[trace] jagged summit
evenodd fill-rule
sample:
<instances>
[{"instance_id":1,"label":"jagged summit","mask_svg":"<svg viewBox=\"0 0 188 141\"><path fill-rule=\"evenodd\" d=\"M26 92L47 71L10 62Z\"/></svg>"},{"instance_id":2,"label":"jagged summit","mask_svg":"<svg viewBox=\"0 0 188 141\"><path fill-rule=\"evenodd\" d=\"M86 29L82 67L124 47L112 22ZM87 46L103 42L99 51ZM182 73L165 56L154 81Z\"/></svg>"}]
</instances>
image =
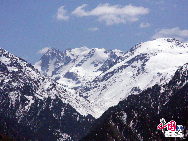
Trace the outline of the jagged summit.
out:
<instances>
[{"instance_id":1,"label":"jagged summit","mask_svg":"<svg viewBox=\"0 0 188 141\"><path fill-rule=\"evenodd\" d=\"M186 64L177 71L177 69L188 61L188 45L177 40L169 38L161 38L156 40L140 43L126 53L119 50L110 50L94 48L92 49L85 47L61 51L57 49L51 48L42 56L40 61L36 63L34 67L21 58L15 56L2 48L0 50L0 95L1 105L0 114L1 124L0 132L9 132L13 135L19 129L18 133L25 133L25 131L33 135L22 140L55 140L63 138L67 140L78 139L86 133L93 119L92 116L96 118L100 117L109 107L117 105L120 101L128 99L128 96L140 98L137 94L141 93L145 98L143 91L158 84L156 92L165 94L173 89L175 90L187 86L187 68ZM160 97L164 103L168 102L168 97ZM158 96L152 92L154 99L158 99ZM139 104L135 98L132 104ZM161 109L161 105L154 107ZM13 127L11 131L6 127ZM151 99L150 95L148 95L147 99ZM38 135L32 133L37 131ZM177 78L181 78L180 82ZM44 134L41 138L40 134ZM151 102L146 100L146 103Z\"/></svg>"},{"instance_id":2,"label":"jagged summit","mask_svg":"<svg viewBox=\"0 0 188 141\"><path fill-rule=\"evenodd\" d=\"M0 114L1 123L0 124L0 132L2 133L7 132L11 134L17 134L18 131L22 135L29 131L30 134L25 136L25 139L17 139L20 140L56 140L59 138L67 138L77 139L83 135L87 127L87 124L91 124L89 120L94 118L86 118L88 111L92 111L91 106L84 98L66 89L60 84L49 78L44 76L36 69L30 64L24 60L16 56L1 48L0 52ZM76 129L71 130L73 124ZM83 123L85 125L80 127ZM45 136L40 136L42 134Z\"/></svg>"},{"instance_id":3,"label":"jagged summit","mask_svg":"<svg viewBox=\"0 0 188 141\"><path fill-rule=\"evenodd\" d=\"M80 47L82 48L68 49L64 51L60 51L55 49L50 50L42 56L40 61L35 64L35 67L42 72L45 76L49 76L51 77L60 83L61 83L68 86L67 87L71 88L75 88L89 81L91 81L102 72L106 71L110 65L114 63L116 59L120 56L123 56L124 52L117 50L112 50L100 49L96 48L90 49L86 47Z\"/></svg>"},{"instance_id":4,"label":"jagged summit","mask_svg":"<svg viewBox=\"0 0 188 141\"><path fill-rule=\"evenodd\" d=\"M56 53L60 52L60 50L53 47L52 47L50 48L49 48L47 52L46 51L45 55L50 55L52 53Z\"/></svg>"},{"instance_id":5,"label":"jagged summit","mask_svg":"<svg viewBox=\"0 0 188 141\"><path fill-rule=\"evenodd\" d=\"M73 92L71 90L67 89L62 85L47 77L46 77L40 73L37 69L30 64L25 61L25 60L18 57L1 48L0 50L0 54L1 76L0 75L1 83L0 87L4 89L4 86L9 85L9 88L14 88L14 85L15 86L21 89L23 84L21 83L28 83L29 87L31 85L34 90L34 92L32 92L33 96L34 96L40 99L45 99L49 97L51 98L60 97L63 102L68 103L74 108L84 115L87 115L87 110L88 112L90 106L86 100ZM82 101L82 105L77 104L78 101ZM19 95L19 91L18 93L16 92L17 94L15 95ZM11 80L14 79L15 81ZM13 99L14 101L14 96Z\"/></svg>"},{"instance_id":6,"label":"jagged summit","mask_svg":"<svg viewBox=\"0 0 188 141\"><path fill-rule=\"evenodd\" d=\"M111 106L118 104L118 102L124 99L131 94L137 94L147 88L157 84L161 85L167 83L171 78L179 66L180 66L187 62L188 58L188 45L180 42L173 38L160 38L154 40L140 43L135 46L128 52L123 52L119 50L112 50L100 49L96 48L90 49L86 47L65 50L64 52L60 51L54 55L52 52L50 56L46 55L42 56L41 60L34 65L43 73L43 74L52 78L59 83L63 84L65 86L70 89L74 89L75 93L79 93L83 97L87 99L93 106L93 110L95 114L92 116L98 117L107 109Z\"/></svg>"}]
</instances>

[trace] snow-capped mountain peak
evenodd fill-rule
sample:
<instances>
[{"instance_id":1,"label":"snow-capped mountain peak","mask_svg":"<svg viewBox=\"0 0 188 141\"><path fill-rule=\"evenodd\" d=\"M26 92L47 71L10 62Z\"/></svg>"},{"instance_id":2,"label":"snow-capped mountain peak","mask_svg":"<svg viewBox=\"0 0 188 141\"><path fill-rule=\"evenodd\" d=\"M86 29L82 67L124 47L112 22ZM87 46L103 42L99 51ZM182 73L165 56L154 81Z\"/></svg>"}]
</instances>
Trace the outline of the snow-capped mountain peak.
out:
<instances>
[{"instance_id":1,"label":"snow-capped mountain peak","mask_svg":"<svg viewBox=\"0 0 188 141\"><path fill-rule=\"evenodd\" d=\"M27 132L31 133L26 135L29 138L21 140L33 140L37 139L42 140L56 140L60 138L65 134L68 135L67 138L72 137L72 139L77 139L81 137L86 129L88 124L90 124L90 119L93 120L93 117L87 118L88 113L92 111L91 105L87 100L75 93L72 93L69 89L65 89L64 86L47 77L43 75L36 69L30 64L25 61L25 60L18 57L1 48L0 49L0 117L1 121L0 128L0 132L9 132L13 134L18 132L24 134ZM46 56L53 57L52 53L58 53L57 50L52 49L47 52ZM72 123L76 130L70 130ZM87 124L83 126L81 127L79 126L83 124ZM29 137L30 135L36 135L36 136ZM40 134L44 134L44 136L40 136Z\"/></svg>"},{"instance_id":2,"label":"snow-capped mountain peak","mask_svg":"<svg viewBox=\"0 0 188 141\"><path fill-rule=\"evenodd\" d=\"M63 52L58 51L58 53L54 53L54 51L49 50L47 53L42 56L40 61L35 64L35 67L39 70L45 75L51 77L58 82L70 88L75 88L84 84L89 81L93 81L92 80L103 72L107 70L108 70L109 66L114 63L117 58L118 57L123 55L124 53L118 50L111 51L113 50L100 49L96 48L90 49L86 47L80 47L82 48L68 49Z\"/></svg>"},{"instance_id":3,"label":"snow-capped mountain peak","mask_svg":"<svg viewBox=\"0 0 188 141\"><path fill-rule=\"evenodd\" d=\"M35 97L42 100L46 99L49 97L54 100L57 96L59 98L63 101L61 102L67 103L69 104L83 115L87 115L88 114L87 110L92 111L88 102L88 101L81 97L73 91L69 89L64 88L64 86L47 77L43 76L37 69L30 64L28 63L24 60L16 56L1 48L0 51L0 81L1 85L0 86L1 89L6 89L8 86L10 94L12 90L14 95L10 95L11 101L15 101L18 97L19 100L20 92L21 94L24 89L25 85L27 85L28 89L28 93L32 93L32 95L27 95L32 97L29 98ZM48 54L51 50L50 50L46 53ZM51 51L56 52L54 49ZM16 87L17 89L14 88ZM80 102L79 104L77 103Z\"/></svg>"},{"instance_id":4,"label":"snow-capped mountain peak","mask_svg":"<svg viewBox=\"0 0 188 141\"><path fill-rule=\"evenodd\" d=\"M186 63L188 59L188 44L179 41L173 38L161 38L150 41L139 43L126 53L116 49L112 50L101 49L95 48L91 49L84 47L73 49L68 49L63 52L59 50L56 54L48 52L42 56L40 61L35 64L36 67L39 66L39 70L45 75L50 77L67 88L85 98L89 101L92 106L92 111L94 117L98 117L106 110L113 105L117 105L120 100L126 99L127 96L131 94L137 94L143 91L143 90L156 84L162 85L168 82L174 74L178 67Z\"/></svg>"},{"instance_id":5,"label":"snow-capped mountain peak","mask_svg":"<svg viewBox=\"0 0 188 141\"><path fill-rule=\"evenodd\" d=\"M131 94L138 94L145 89L154 85L157 84L161 85L167 83L171 79L178 67L186 63L188 59L188 44L182 43L175 39L171 38L161 38L155 40L142 43L138 44L130 50L131 51L123 55L123 59L121 60L99 76L95 78L92 82L88 82L85 86L80 88L79 92L87 98L91 102L95 103L96 107L98 107L98 111L102 113L110 107L117 104L120 100L126 99L127 96Z\"/></svg>"}]
</instances>

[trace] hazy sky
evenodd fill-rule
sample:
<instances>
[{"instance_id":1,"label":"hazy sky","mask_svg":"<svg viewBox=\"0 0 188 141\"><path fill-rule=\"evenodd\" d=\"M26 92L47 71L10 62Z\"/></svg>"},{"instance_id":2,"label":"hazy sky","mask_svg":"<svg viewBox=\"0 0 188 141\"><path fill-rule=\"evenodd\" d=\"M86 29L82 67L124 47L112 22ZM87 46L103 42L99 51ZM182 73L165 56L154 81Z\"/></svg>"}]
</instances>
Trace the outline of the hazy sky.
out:
<instances>
[{"instance_id":1,"label":"hazy sky","mask_svg":"<svg viewBox=\"0 0 188 141\"><path fill-rule=\"evenodd\" d=\"M57 48L63 51L68 48L76 48L84 46L91 48L119 49L123 51L127 51L136 44L142 42L150 40L160 37L174 37L183 42L188 42L188 0L111 0L0 0L0 47L1 47L33 64L40 59L45 50L44 48L51 47Z\"/></svg>"}]
</instances>

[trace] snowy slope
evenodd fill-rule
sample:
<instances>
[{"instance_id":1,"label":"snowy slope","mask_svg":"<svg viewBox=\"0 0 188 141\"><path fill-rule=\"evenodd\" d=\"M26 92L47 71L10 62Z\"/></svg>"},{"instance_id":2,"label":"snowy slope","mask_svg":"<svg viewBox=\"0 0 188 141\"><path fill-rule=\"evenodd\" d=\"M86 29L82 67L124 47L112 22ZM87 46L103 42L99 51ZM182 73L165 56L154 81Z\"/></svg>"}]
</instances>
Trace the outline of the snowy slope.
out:
<instances>
[{"instance_id":1,"label":"snowy slope","mask_svg":"<svg viewBox=\"0 0 188 141\"><path fill-rule=\"evenodd\" d=\"M164 118L167 122L171 120L177 121L175 123L183 125L183 130L184 138L177 138L175 139L182 140L187 138L188 132L187 128L188 124L187 115L188 105L187 101L188 93L188 63L178 69L175 74L170 81L166 84L161 86L157 85L147 89L137 95L129 95L127 99L122 101L116 106L109 108L95 123L92 129L87 136L82 139L82 141L95 140L132 140L137 141L144 140L142 141L149 140L174 140L175 138L166 138L163 133L159 130L156 129L159 124L161 118Z\"/></svg>"},{"instance_id":2,"label":"snowy slope","mask_svg":"<svg viewBox=\"0 0 188 141\"><path fill-rule=\"evenodd\" d=\"M156 84L164 84L168 82L174 74L178 67L184 64L188 61L188 44L179 42L178 40L171 38L160 38L155 40L141 43L138 44L129 51L125 53L116 49L108 51L109 50L93 48L95 49L90 49L86 47L65 50L64 52L54 49L50 49L47 53L43 55L40 61L35 64L35 67L39 69L45 75L50 77L58 82L62 84L69 89L82 96L88 100L92 107L92 111L87 110L87 112L98 118L100 115L110 107L114 105L117 105L119 101L124 100L128 95L133 94L137 94L143 91L143 90Z\"/></svg>"},{"instance_id":3,"label":"snowy slope","mask_svg":"<svg viewBox=\"0 0 188 141\"><path fill-rule=\"evenodd\" d=\"M118 57L123 55L124 53L118 50L110 51L109 51L105 49L97 49L99 48L90 49L86 47L80 47L82 48L68 49L63 52L60 51L53 48L48 50L49 51L42 56L40 61L35 64L35 67L43 73L43 74L52 78L58 82L69 88L75 88L85 84L86 82L91 81L96 77L100 75L100 74L108 69L110 64L114 63L114 62Z\"/></svg>"},{"instance_id":4,"label":"snowy slope","mask_svg":"<svg viewBox=\"0 0 188 141\"><path fill-rule=\"evenodd\" d=\"M8 87L11 88L18 87L18 88L22 87L23 83L28 83L28 85L32 85L33 88L34 86L34 92L35 90L34 96L38 98L39 99L45 99L49 97L53 99L57 96L58 97L65 103L68 103L79 112L83 115L87 115L87 110L92 111L89 104L87 100L75 93L75 91L71 91L70 89L65 89L61 84L57 83L49 78L44 76L30 64L29 64L24 60L20 58L15 56L7 51L1 48L0 47L0 51L1 55L0 58L1 64L6 66L4 67L8 69L9 70L5 70L10 73L5 74L7 73L1 72L0 81L2 78L2 82L0 82L4 84L0 86L0 88L4 88L4 86L9 85ZM15 96L15 90L14 92L14 96L10 96L14 104L15 97L19 97L19 91ZM15 74L17 78L14 78L15 81L11 80L13 79L11 73ZM31 99L33 98L31 97L26 97ZM32 99L31 102L33 102ZM30 107L26 106L27 107L29 108Z\"/></svg>"},{"instance_id":5,"label":"snowy slope","mask_svg":"<svg viewBox=\"0 0 188 141\"><path fill-rule=\"evenodd\" d=\"M26 131L24 129L26 126L28 132L38 133L43 133L49 137L47 140L55 140L49 138L62 138L65 134L69 138L79 139L83 134L87 132L87 127L91 124L89 120L94 118L90 117L90 118L83 116L88 114L88 109L91 113L92 109L88 101L81 97L77 94L65 89L62 85L54 81L49 78L44 76L36 69L32 65L28 63L24 60L16 56L1 48L0 49L0 117L1 121L2 121L0 125L1 133L5 133L16 134L17 137L17 132L22 132L24 135ZM33 140L37 139L41 140L41 136L38 134L36 138L31 136L23 140ZM46 140L44 135L44 138L42 140ZM14 121L12 126L11 122ZM6 125L2 125L3 122ZM74 130L70 129L74 127Z\"/></svg>"},{"instance_id":6,"label":"snowy slope","mask_svg":"<svg viewBox=\"0 0 188 141\"><path fill-rule=\"evenodd\" d=\"M100 75L92 82L88 82L86 86L80 89L80 93L85 96L87 96L89 101L95 105L94 109L99 112L94 116L98 117L106 110L110 107L118 104L118 102L124 99L131 94L137 94L146 89L156 84L160 85L167 83L171 79L178 67L184 64L188 61L188 44L182 43L177 40L170 38L162 38L142 43L137 45L124 55L124 60L116 64L108 70Z\"/></svg>"}]
</instances>

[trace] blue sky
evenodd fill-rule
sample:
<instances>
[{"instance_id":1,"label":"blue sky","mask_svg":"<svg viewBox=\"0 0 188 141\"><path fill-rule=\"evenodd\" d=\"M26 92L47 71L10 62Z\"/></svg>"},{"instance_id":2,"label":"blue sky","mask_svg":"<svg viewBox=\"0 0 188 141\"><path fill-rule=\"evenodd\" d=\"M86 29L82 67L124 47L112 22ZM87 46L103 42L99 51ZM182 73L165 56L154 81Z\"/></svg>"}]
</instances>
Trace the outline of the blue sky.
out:
<instances>
[{"instance_id":1,"label":"blue sky","mask_svg":"<svg viewBox=\"0 0 188 141\"><path fill-rule=\"evenodd\" d=\"M0 0L0 47L1 47L33 64L40 59L45 50L44 48L54 47L63 51L68 48L76 48L84 46L91 48L119 49L123 51L127 51L136 44L142 42L150 40L160 37L174 37L183 42L188 42L188 0L112 0Z\"/></svg>"}]
</instances>

